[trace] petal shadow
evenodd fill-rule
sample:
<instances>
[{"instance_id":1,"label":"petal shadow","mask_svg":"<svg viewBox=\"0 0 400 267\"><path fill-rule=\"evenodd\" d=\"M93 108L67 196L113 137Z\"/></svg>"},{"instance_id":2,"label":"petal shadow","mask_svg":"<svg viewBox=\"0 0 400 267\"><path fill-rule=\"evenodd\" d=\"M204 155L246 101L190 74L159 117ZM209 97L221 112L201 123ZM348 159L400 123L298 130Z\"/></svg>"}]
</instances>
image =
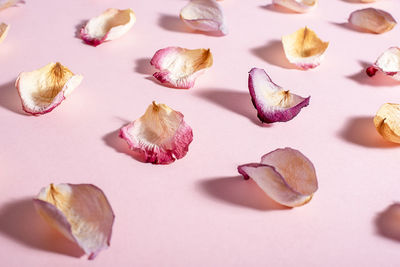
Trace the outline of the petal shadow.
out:
<instances>
[{"instance_id":1,"label":"petal shadow","mask_svg":"<svg viewBox=\"0 0 400 267\"><path fill-rule=\"evenodd\" d=\"M339 134L340 137L344 140L351 143L366 147L375 148L394 148L399 146L393 143L387 141L382 138L377 131L374 125L373 121L373 117L369 116L357 116L351 118L347 121L345 126Z\"/></svg>"},{"instance_id":2,"label":"petal shadow","mask_svg":"<svg viewBox=\"0 0 400 267\"><path fill-rule=\"evenodd\" d=\"M279 13L292 14L300 14L294 11L279 5L273 4L268 4L266 5L260 6L260 8L270 11Z\"/></svg>"},{"instance_id":3,"label":"petal shadow","mask_svg":"<svg viewBox=\"0 0 400 267\"><path fill-rule=\"evenodd\" d=\"M400 205L399 203L395 203L387 207L382 213L378 214L378 215L375 220L375 224L379 235L399 242L400 240L400 223L399 225L400 217Z\"/></svg>"},{"instance_id":4,"label":"petal shadow","mask_svg":"<svg viewBox=\"0 0 400 267\"><path fill-rule=\"evenodd\" d=\"M136 60L135 61L135 66L134 71L140 73L140 74L151 75L154 73L154 67L150 65L151 58L140 58Z\"/></svg>"},{"instance_id":5,"label":"petal shadow","mask_svg":"<svg viewBox=\"0 0 400 267\"><path fill-rule=\"evenodd\" d=\"M282 42L279 40L273 40L263 46L251 49L251 52L256 56L270 64L273 65L283 68L288 69L298 69L295 65L290 63L287 59L284 52Z\"/></svg>"},{"instance_id":6,"label":"petal shadow","mask_svg":"<svg viewBox=\"0 0 400 267\"><path fill-rule=\"evenodd\" d=\"M28 116L28 114L24 112L23 111L20 98L19 97L17 90L15 87L15 81L11 81L5 84L1 85L0 86L0 106L13 112L19 114Z\"/></svg>"},{"instance_id":7,"label":"petal shadow","mask_svg":"<svg viewBox=\"0 0 400 267\"><path fill-rule=\"evenodd\" d=\"M66 238L61 234L55 230L43 220L34 208L32 198L27 198L7 203L0 208L0 234L8 237L24 245L35 249L47 251L74 257L80 257L85 254L79 246Z\"/></svg>"},{"instance_id":8,"label":"petal shadow","mask_svg":"<svg viewBox=\"0 0 400 267\"><path fill-rule=\"evenodd\" d=\"M369 77L366 73L366 69L372 65L372 64L367 62L361 61L359 61L359 63L362 68L362 70L352 75L346 77L358 83L363 85L380 86L400 86L400 82L393 79L387 75L386 75L380 71L377 71L375 75L373 77Z\"/></svg>"},{"instance_id":9,"label":"petal shadow","mask_svg":"<svg viewBox=\"0 0 400 267\"><path fill-rule=\"evenodd\" d=\"M183 22L178 16L165 14L160 14L159 20L158 21L158 25L165 30L175 32L187 33L196 34L201 34L209 36L219 37L220 36L224 36L220 33L216 32L205 32L192 29Z\"/></svg>"},{"instance_id":10,"label":"petal shadow","mask_svg":"<svg viewBox=\"0 0 400 267\"><path fill-rule=\"evenodd\" d=\"M240 92L231 90L221 89L208 89L210 90L198 91L197 90L196 95L226 109L248 118L250 121L259 126L269 127L271 125L263 123L257 119L257 112L252 103L251 100L250 94L246 92Z\"/></svg>"},{"instance_id":11,"label":"petal shadow","mask_svg":"<svg viewBox=\"0 0 400 267\"><path fill-rule=\"evenodd\" d=\"M263 192L252 179L244 180L242 176L235 176L233 177L219 177L203 180L198 183L198 185L203 192L219 201L234 205L263 211L274 210L285 210L289 208L276 202Z\"/></svg>"},{"instance_id":12,"label":"petal shadow","mask_svg":"<svg viewBox=\"0 0 400 267\"><path fill-rule=\"evenodd\" d=\"M88 22L88 20L81 20L81 22L76 25L75 28L75 32L74 37L78 39L82 40L83 43L85 43L82 39L80 33L82 28L85 27Z\"/></svg>"}]
</instances>

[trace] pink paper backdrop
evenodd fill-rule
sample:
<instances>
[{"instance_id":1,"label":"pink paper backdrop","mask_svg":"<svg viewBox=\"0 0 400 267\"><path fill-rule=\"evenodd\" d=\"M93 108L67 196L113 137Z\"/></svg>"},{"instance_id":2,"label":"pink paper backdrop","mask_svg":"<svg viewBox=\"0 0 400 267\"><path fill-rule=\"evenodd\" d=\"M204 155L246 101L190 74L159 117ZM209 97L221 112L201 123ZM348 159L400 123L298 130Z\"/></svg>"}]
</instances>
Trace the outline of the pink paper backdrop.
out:
<instances>
[{"instance_id":1,"label":"pink paper backdrop","mask_svg":"<svg viewBox=\"0 0 400 267\"><path fill-rule=\"evenodd\" d=\"M224 37L214 37L191 32L178 19L179 10L187 3L181 0L118 0L28 1L25 5L0 11L0 20L11 25L9 35L0 46L0 163L0 266L302 266L398 266L400 258L400 243L379 233L376 221L380 213L395 201L400 201L399 148L383 141L375 131L371 120L380 105L387 102L400 102L400 84L380 75L369 79L362 70L389 46L399 45L400 27L381 35L358 33L344 24L352 10L372 6L390 11L395 18L400 19L400 4L398 0L383 0L373 4L357 4L342 0L321 0L318 8L310 14L292 14L278 11L269 5L269 1L249 1L227 0L220 2L226 14L230 34ZM92 261L80 257L77 249L47 227L33 210L30 200L40 189L52 182L93 183L104 190L116 214L111 247ZM126 145L117 135L118 129L127 122L138 118L153 99L182 112L194 132L194 140L186 157L168 166L158 166L141 163L132 158ZM235 171L238 164L258 161L263 154L277 148L286 146L299 149L313 161L316 167L320 187L309 205L294 209L284 209L270 201L252 181L243 181ZM73 71L84 75L84 82L64 103L49 114L40 117L26 116L22 111L14 83L19 72L37 69L52 61L59 61ZM263 126L258 121L247 91L247 72L253 67L265 68L275 82L303 96L311 95L311 104L290 122ZM190 48L210 48L214 56L214 66L197 80L195 87L189 90L175 90L163 86L150 77L153 71L148 63L155 51L166 46L180 46ZM108 7L133 8L138 19L132 30L122 38L95 48L84 44L75 35L82 22L101 13ZM330 41L325 60L317 69L309 71L296 70L284 59L279 37L306 25L316 31L323 40Z\"/></svg>"}]
</instances>

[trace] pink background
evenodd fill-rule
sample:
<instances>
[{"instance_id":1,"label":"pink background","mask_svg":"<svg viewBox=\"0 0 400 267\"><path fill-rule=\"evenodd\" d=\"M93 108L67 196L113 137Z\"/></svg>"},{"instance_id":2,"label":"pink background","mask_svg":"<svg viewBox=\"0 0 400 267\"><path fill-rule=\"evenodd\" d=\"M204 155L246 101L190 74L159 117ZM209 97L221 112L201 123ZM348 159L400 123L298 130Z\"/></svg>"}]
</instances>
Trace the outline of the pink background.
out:
<instances>
[{"instance_id":1,"label":"pink background","mask_svg":"<svg viewBox=\"0 0 400 267\"><path fill-rule=\"evenodd\" d=\"M2 266L310 266L398 266L400 258L400 242L379 234L376 220L381 212L394 202L400 200L399 148L384 141L375 131L371 119L382 103L399 101L400 83L379 75L371 79L364 74L364 68L389 46L399 45L400 27L381 35L358 33L344 24L352 10L370 6L390 11L395 18L400 19L400 3L396 0L383 0L373 4L356 4L341 0L321 0L318 8L310 14L281 13L267 4L271 1L249 1L227 0L220 2L225 12L230 33L224 37L214 37L191 32L178 19L179 10L187 3L181 0L120 0L28 1L25 5L0 11L0 20L11 25L9 35L0 46L0 149L0 257ZM51 182L92 183L104 190L116 214L111 247L103 252L92 262L80 257L76 248L49 229L33 210L30 199ZM153 99L184 113L186 122L193 127L194 140L186 157L168 166L158 166L141 163L132 158L124 141L117 137L118 129L126 123L140 117ZM299 149L314 162L319 180L319 189L308 205L294 209L285 209L269 200L253 182L240 179L236 170L238 164L258 161L262 155L274 149L286 146ZM37 69L52 61L59 61L73 71L84 75L84 81L69 98L52 112L40 117L26 116L22 111L14 83L19 72ZM303 96L311 95L311 104L290 122L261 126L247 91L247 72L253 67L265 68L276 83ZM214 57L214 66L189 90L174 90L161 85L150 77L153 71L148 63L155 51L166 46L178 46L190 48L210 48ZM74 35L82 21L97 15L109 7L132 8L137 16L137 22L127 36L95 48L84 44ZM294 69L283 56L279 38L307 25L323 39L330 42L325 61L316 69L307 72Z\"/></svg>"}]
</instances>

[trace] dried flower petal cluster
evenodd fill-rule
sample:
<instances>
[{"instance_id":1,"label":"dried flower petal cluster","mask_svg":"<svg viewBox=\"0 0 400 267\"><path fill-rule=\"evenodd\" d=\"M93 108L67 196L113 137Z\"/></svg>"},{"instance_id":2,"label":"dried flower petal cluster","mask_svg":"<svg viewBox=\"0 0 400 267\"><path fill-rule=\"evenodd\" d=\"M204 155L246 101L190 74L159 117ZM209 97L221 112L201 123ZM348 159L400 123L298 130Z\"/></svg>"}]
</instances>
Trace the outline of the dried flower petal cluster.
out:
<instances>
[{"instance_id":1,"label":"dried flower petal cluster","mask_svg":"<svg viewBox=\"0 0 400 267\"><path fill-rule=\"evenodd\" d=\"M275 84L263 69L253 68L249 73L248 84L249 90L254 107L257 109L257 115L260 120L265 123L282 122L288 121L294 118L300 111L304 107L308 106L310 97L305 98L295 94L290 93L289 90L285 90L281 87Z\"/></svg>"},{"instance_id":2,"label":"dried flower petal cluster","mask_svg":"<svg viewBox=\"0 0 400 267\"><path fill-rule=\"evenodd\" d=\"M45 219L44 220L70 240L77 243L89 257L89 259L94 259L100 251L109 247L114 219L114 213L107 199L102 190L95 186L90 184L61 184L55 185L52 184L42 189L36 198L33 200L39 214Z\"/></svg>"},{"instance_id":3,"label":"dried flower petal cluster","mask_svg":"<svg viewBox=\"0 0 400 267\"><path fill-rule=\"evenodd\" d=\"M41 115L50 112L62 102L66 97L70 95L75 88L81 83L83 76L74 74L66 67L57 62L58 63L51 63L37 70L30 72L22 72L17 79L15 85L18 90L24 111L33 115Z\"/></svg>"},{"instance_id":4,"label":"dried flower petal cluster","mask_svg":"<svg viewBox=\"0 0 400 267\"><path fill-rule=\"evenodd\" d=\"M185 22L189 27L196 30L224 35L228 33L227 27L225 23L223 12L221 6L214 0L191 0L186 6L181 9L180 16L181 20Z\"/></svg>"},{"instance_id":5,"label":"dried flower petal cluster","mask_svg":"<svg viewBox=\"0 0 400 267\"><path fill-rule=\"evenodd\" d=\"M388 141L396 143L400 143L400 104L387 103L382 105L376 114L374 118L374 124L377 130L382 137Z\"/></svg>"},{"instance_id":6,"label":"dried flower petal cluster","mask_svg":"<svg viewBox=\"0 0 400 267\"><path fill-rule=\"evenodd\" d=\"M314 68L318 66L322 61L324 57L324 54L330 42L324 42L318 38L315 32L306 27L300 29L292 34L286 35L282 37L282 42L285 54L288 60L300 68L305 70Z\"/></svg>"},{"instance_id":7,"label":"dried flower petal cluster","mask_svg":"<svg viewBox=\"0 0 400 267\"><path fill-rule=\"evenodd\" d=\"M311 161L299 151L291 148L278 149L264 155L261 160L261 163L251 163L238 166L238 172L243 175L245 179L252 178L257 184L267 195L280 204L290 207L295 207L303 205L309 202L318 188L318 184L315 169Z\"/></svg>"},{"instance_id":8,"label":"dried flower petal cluster","mask_svg":"<svg viewBox=\"0 0 400 267\"><path fill-rule=\"evenodd\" d=\"M383 10L372 8L367 8L352 12L349 18L349 22L353 25L360 29L374 33L379 34L389 31L394 27L397 23L391 14Z\"/></svg>"},{"instance_id":9,"label":"dried flower petal cluster","mask_svg":"<svg viewBox=\"0 0 400 267\"><path fill-rule=\"evenodd\" d=\"M128 144L131 150L138 152L143 157L145 162L156 164L169 164L175 161L175 159L180 159L184 157L188 151L189 146L193 139L193 135L191 127L185 122L183 114L170 108L164 104L156 104L154 101L147 109L144 115L120 129L120 137L124 139Z\"/></svg>"},{"instance_id":10,"label":"dried flower petal cluster","mask_svg":"<svg viewBox=\"0 0 400 267\"><path fill-rule=\"evenodd\" d=\"M97 46L104 42L114 40L121 37L129 31L135 23L136 19L135 15L132 9L121 10L113 8L108 9L100 15L89 20L87 24L81 29L81 37L84 41L86 43L90 45Z\"/></svg>"},{"instance_id":11,"label":"dried flower petal cluster","mask_svg":"<svg viewBox=\"0 0 400 267\"><path fill-rule=\"evenodd\" d=\"M318 2L318 0L273 0L273 3L284 7L296 12L300 13L304 13L308 12L312 10L317 6Z\"/></svg>"},{"instance_id":12,"label":"dried flower petal cluster","mask_svg":"<svg viewBox=\"0 0 400 267\"><path fill-rule=\"evenodd\" d=\"M168 48L161 49L157 51L151 60L150 64L154 66L160 72L156 72L152 75L159 81L175 88L189 89L193 87L198 76L199 76L212 66L213 62L212 54L209 49L189 49L178 47L166 47Z\"/></svg>"}]
</instances>

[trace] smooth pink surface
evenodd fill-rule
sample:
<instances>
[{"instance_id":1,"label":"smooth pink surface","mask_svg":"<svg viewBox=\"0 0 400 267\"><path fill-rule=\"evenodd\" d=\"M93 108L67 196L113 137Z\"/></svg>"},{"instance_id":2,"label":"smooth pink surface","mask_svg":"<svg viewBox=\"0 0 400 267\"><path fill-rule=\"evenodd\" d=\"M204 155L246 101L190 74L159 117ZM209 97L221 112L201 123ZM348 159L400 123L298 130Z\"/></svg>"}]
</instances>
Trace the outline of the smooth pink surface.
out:
<instances>
[{"instance_id":1,"label":"smooth pink surface","mask_svg":"<svg viewBox=\"0 0 400 267\"><path fill-rule=\"evenodd\" d=\"M283 13L268 5L268 1L221 1L230 31L227 36L217 37L191 32L178 18L179 11L186 2L181 0L127 1L86 0L64 1L30 1L19 7L0 11L0 20L11 25L9 35L0 46L0 137L0 266L315 266L398 266L400 258L400 243L387 234L381 235L376 225L378 215L395 201L400 201L399 157L400 147L383 141L374 128L372 118L382 103L399 101L400 83L380 73L371 78L365 74L365 68L371 65L384 50L399 43L400 27L381 35L356 32L345 23L353 10L371 6L389 11L396 19L400 19L400 3L396 0L384 0L371 4L354 4L349 1L321 1L313 13L303 14ZM105 192L116 215L111 246L92 261L75 257L81 254L74 245L52 232L34 212L31 200L39 190L50 183L93 183ZM254 182L239 177L236 167L244 162L257 162L262 154L287 145L303 152L315 164L320 186L310 203L300 208L286 209L268 200ZM194 139L186 156L170 165L157 166L134 160L126 143L118 137L118 131L125 124L139 117L153 100L166 104L183 113L186 121L193 129ZM84 75L83 83L56 109L40 117L26 116L22 109L14 83L20 71L35 69L52 61L59 61L73 71ZM247 89L247 73L253 67L264 68L280 85L301 95L312 95L312 103L290 122L264 126L259 123ZM169 46L178 46L190 48L211 48L215 63L191 90L175 90L161 85L151 77L153 70L148 62L156 50ZM83 22L111 7L133 8L138 20L126 36L97 47L86 45L77 36ZM325 59L318 68L308 71L296 70L284 57L280 37L307 25L330 43Z\"/></svg>"}]
</instances>

